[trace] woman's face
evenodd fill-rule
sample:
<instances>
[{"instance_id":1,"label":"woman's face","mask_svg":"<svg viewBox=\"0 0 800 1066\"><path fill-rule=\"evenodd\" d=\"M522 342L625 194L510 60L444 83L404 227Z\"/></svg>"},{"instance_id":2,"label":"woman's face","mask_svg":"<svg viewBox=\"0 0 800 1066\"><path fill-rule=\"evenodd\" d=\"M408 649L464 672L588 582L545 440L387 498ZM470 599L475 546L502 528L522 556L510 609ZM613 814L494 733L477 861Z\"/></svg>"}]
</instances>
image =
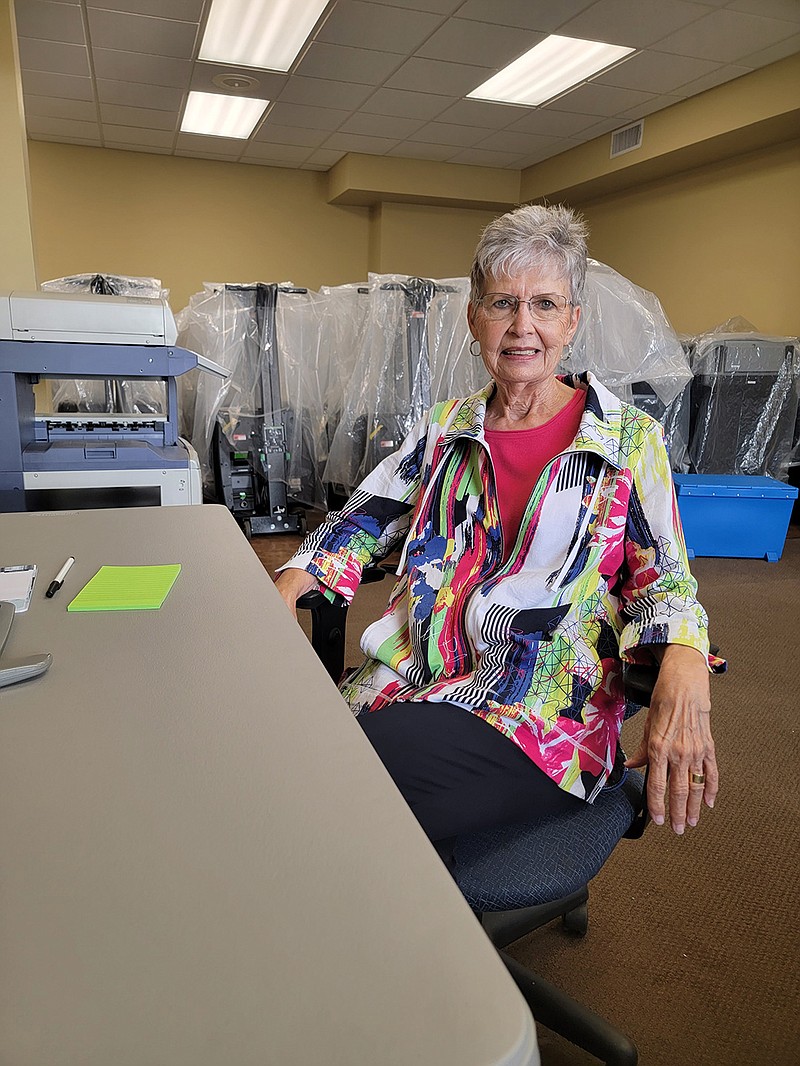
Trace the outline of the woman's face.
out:
<instances>
[{"instance_id":1,"label":"woman's face","mask_svg":"<svg viewBox=\"0 0 800 1066\"><path fill-rule=\"evenodd\" d=\"M491 377L500 385L538 385L553 377L560 362L564 346L570 342L577 328L581 309L569 304L569 286L567 280L553 272L552 268L546 267L515 276L487 276L482 301L468 304L468 320L471 333L480 343L482 359ZM503 301L502 294L517 298L519 302L516 312L510 314L514 301ZM506 313L508 317L492 317Z\"/></svg>"}]
</instances>

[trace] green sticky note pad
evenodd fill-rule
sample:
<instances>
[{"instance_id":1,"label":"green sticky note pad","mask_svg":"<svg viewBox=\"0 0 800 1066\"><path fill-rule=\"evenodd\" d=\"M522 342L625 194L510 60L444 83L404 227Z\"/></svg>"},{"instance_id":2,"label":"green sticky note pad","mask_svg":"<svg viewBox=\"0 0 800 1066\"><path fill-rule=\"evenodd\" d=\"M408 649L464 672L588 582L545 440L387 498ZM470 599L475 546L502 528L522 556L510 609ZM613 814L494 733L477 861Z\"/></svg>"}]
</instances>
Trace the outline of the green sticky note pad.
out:
<instances>
[{"instance_id":1,"label":"green sticky note pad","mask_svg":"<svg viewBox=\"0 0 800 1066\"><path fill-rule=\"evenodd\" d=\"M68 605L67 611L74 612L129 610L155 610L161 607L181 570L180 564L146 566L102 566Z\"/></svg>"}]
</instances>

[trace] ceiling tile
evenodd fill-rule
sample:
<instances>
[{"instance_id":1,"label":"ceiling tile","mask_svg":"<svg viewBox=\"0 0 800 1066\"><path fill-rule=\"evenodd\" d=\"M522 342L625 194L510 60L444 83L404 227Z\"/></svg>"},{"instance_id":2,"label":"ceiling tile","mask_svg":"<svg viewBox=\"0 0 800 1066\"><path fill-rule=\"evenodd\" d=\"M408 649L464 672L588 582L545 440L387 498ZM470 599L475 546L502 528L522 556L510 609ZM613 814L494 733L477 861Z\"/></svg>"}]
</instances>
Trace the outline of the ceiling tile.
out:
<instances>
[{"instance_id":1,"label":"ceiling tile","mask_svg":"<svg viewBox=\"0 0 800 1066\"><path fill-rule=\"evenodd\" d=\"M340 0L316 36L316 41L342 45L353 45L363 48L406 55L413 52L441 23L442 15L361 2L361 0Z\"/></svg>"},{"instance_id":2,"label":"ceiling tile","mask_svg":"<svg viewBox=\"0 0 800 1066\"><path fill-rule=\"evenodd\" d=\"M326 172L330 167L326 165L314 164L305 162L307 163L301 163L299 167L300 170L309 171Z\"/></svg>"},{"instance_id":3,"label":"ceiling tile","mask_svg":"<svg viewBox=\"0 0 800 1066\"><path fill-rule=\"evenodd\" d=\"M378 86L398 66L399 58L396 54L315 42L310 47L294 72L304 76L324 78L335 80L344 79L348 82Z\"/></svg>"},{"instance_id":4,"label":"ceiling tile","mask_svg":"<svg viewBox=\"0 0 800 1066\"><path fill-rule=\"evenodd\" d=\"M152 154L171 155L172 151L171 147L163 147L152 145L129 144L122 142L111 142L106 138L103 146L107 149L134 152L139 152L147 154Z\"/></svg>"},{"instance_id":5,"label":"ceiling tile","mask_svg":"<svg viewBox=\"0 0 800 1066\"><path fill-rule=\"evenodd\" d=\"M103 79L97 79L97 95L101 103L168 111L178 111L182 104L184 91L178 88Z\"/></svg>"},{"instance_id":6,"label":"ceiling tile","mask_svg":"<svg viewBox=\"0 0 800 1066\"><path fill-rule=\"evenodd\" d=\"M89 24L93 47L124 50L128 52L140 52L153 56L167 56L182 59L191 59L198 30L197 24L150 16L90 8L89 13Z\"/></svg>"},{"instance_id":7,"label":"ceiling tile","mask_svg":"<svg viewBox=\"0 0 800 1066\"><path fill-rule=\"evenodd\" d=\"M78 100L93 100L93 94L91 78L23 70L22 75L23 88L26 95L30 94L42 96L61 97Z\"/></svg>"},{"instance_id":8,"label":"ceiling tile","mask_svg":"<svg viewBox=\"0 0 800 1066\"><path fill-rule=\"evenodd\" d=\"M190 22L200 22L203 10L204 0L86 0L87 7L143 14Z\"/></svg>"},{"instance_id":9,"label":"ceiling tile","mask_svg":"<svg viewBox=\"0 0 800 1066\"><path fill-rule=\"evenodd\" d=\"M108 123L104 123L103 128L105 143L110 146L110 142L117 144L165 148L171 150L175 139L175 131L147 129Z\"/></svg>"},{"instance_id":10,"label":"ceiling tile","mask_svg":"<svg viewBox=\"0 0 800 1066\"><path fill-rule=\"evenodd\" d=\"M252 165L297 170L303 165L296 162L292 162L279 160L262 159L254 157L242 157L238 162Z\"/></svg>"},{"instance_id":11,"label":"ceiling tile","mask_svg":"<svg viewBox=\"0 0 800 1066\"><path fill-rule=\"evenodd\" d=\"M712 61L648 50L633 55L608 72L600 75L593 79L593 84L601 84L656 93L669 93L688 82L710 73L720 65Z\"/></svg>"},{"instance_id":12,"label":"ceiling tile","mask_svg":"<svg viewBox=\"0 0 800 1066\"><path fill-rule=\"evenodd\" d=\"M512 154L516 157L532 154L545 148L552 144L554 137L518 132L506 131L493 132L490 136L474 145L481 150Z\"/></svg>"},{"instance_id":13,"label":"ceiling tile","mask_svg":"<svg viewBox=\"0 0 800 1066\"><path fill-rule=\"evenodd\" d=\"M732 65L725 65L717 68L712 72L700 78L681 87L677 94L679 99L684 99L720 85L751 72L751 67Z\"/></svg>"},{"instance_id":14,"label":"ceiling tile","mask_svg":"<svg viewBox=\"0 0 800 1066\"><path fill-rule=\"evenodd\" d=\"M455 18L449 20L435 32L417 52L420 57L472 64L498 69L504 67L544 39L544 34L533 31Z\"/></svg>"},{"instance_id":15,"label":"ceiling tile","mask_svg":"<svg viewBox=\"0 0 800 1066\"><path fill-rule=\"evenodd\" d=\"M602 85L595 82L590 82L578 87L556 100L559 111L573 111L601 116L611 116L630 109L640 103L644 104L651 99L654 94Z\"/></svg>"},{"instance_id":16,"label":"ceiling tile","mask_svg":"<svg viewBox=\"0 0 800 1066\"><path fill-rule=\"evenodd\" d=\"M450 106L438 116L439 121L465 125L478 125L485 128L500 129L511 124L529 112L530 108L507 104L494 103L471 99L462 99Z\"/></svg>"},{"instance_id":17,"label":"ceiling tile","mask_svg":"<svg viewBox=\"0 0 800 1066\"><path fill-rule=\"evenodd\" d=\"M582 143L610 133L630 123L633 119L621 119L618 116L604 119L583 131L580 138Z\"/></svg>"},{"instance_id":18,"label":"ceiling tile","mask_svg":"<svg viewBox=\"0 0 800 1066\"><path fill-rule=\"evenodd\" d=\"M701 3L693 3L682 0L660 0L656 3L648 3L644 18L641 0L597 0L591 6L562 25L557 32L571 36L640 48L649 46L663 37L692 23L712 10L709 6Z\"/></svg>"},{"instance_id":19,"label":"ceiling tile","mask_svg":"<svg viewBox=\"0 0 800 1066\"><path fill-rule=\"evenodd\" d=\"M247 161L254 160L264 160L279 161L293 164L303 162L312 154L312 148L308 146L274 144L260 141L252 141L248 143L242 158Z\"/></svg>"},{"instance_id":20,"label":"ceiling tile","mask_svg":"<svg viewBox=\"0 0 800 1066\"><path fill-rule=\"evenodd\" d=\"M800 3L796 0L730 0L727 6L734 10L800 23Z\"/></svg>"},{"instance_id":21,"label":"ceiling tile","mask_svg":"<svg viewBox=\"0 0 800 1066\"><path fill-rule=\"evenodd\" d=\"M486 23L535 30L545 35L554 32L567 20L587 6L587 0L558 0L557 4L549 0L491 0L491 4L485 0L468 0L458 9L458 18L473 19Z\"/></svg>"},{"instance_id":22,"label":"ceiling tile","mask_svg":"<svg viewBox=\"0 0 800 1066\"><path fill-rule=\"evenodd\" d=\"M85 36L80 7L67 4L51 3L44 0L16 0L15 13L18 36L75 44L85 44Z\"/></svg>"},{"instance_id":23,"label":"ceiling tile","mask_svg":"<svg viewBox=\"0 0 800 1066\"><path fill-rule=\"evenodd\" d=\"M280 125L271 122L269 116L253 136L253 141L262 141L287 145L294 145L315 148L322 144L329 135L330 131L324 130L307 129L302 127Z\"/></svg>"},{"instance_id":24,"label":"ceiling tile","mask_svg":"<svg viewBox=\"0 0 800 1066\"><path fill-rule=\"evenodd\" d=\"M519 163L520 170L529 167L567 151L581 143L580 141L565 138L553 143L550 147L522 158Z\"/></svg>"},{"instance_id":25,"label":"ceiling tile","mask_svg":"<svg viewBox=\"0 0 800 1066\"><path fill-rule=\"evenodd\" d=\"M723 8L705 16L690 26L666 37L658 42L658 50L730 63L739 61L742 57L780 42L787 36L787 22L758 17L745 13Z\"/></svg>"},{"instance_id":26,"label":"ceiling tile","mask_svg":"<svg viewBox=\"0 0 800 1066\"><path fill-rule=\"evenodd\" d=\"M61 97L45 97L26 94L24 100L24 109L26 117L34 115L48 117L76 119L88 121L96 121L96 104L90 100L77 100Z\"/></svg>"},{"instance_id":27,"label":"ceiling tile","mask_svg":"<svg viewBox=\"0 0 800 1066\"><path fill-rule=\"evenodd\" d=\"M43 134L57 136L92 138L100 136L97 122L72 119L38 116L32 115L27 119L26 124L28 131L32 134Z\"/></svg>"},{"instance_id":28,"label":"ceiling tile","mask_svg":"<svg viewBox=\"0 0 800 1066\"><path fill-rule=\"evenodd\" d=\"M20 66L24 70L32 70L76 76L89 76L90 72L87 47L80 45L70 44L26 38L20 38L19 43Z\"/></svg>"},{"instance_id":29,"label":"ceiling tile","mask_svg":"<svg viewBox=\"0 0 800 1066\"><path fill-rule=\"evenodd\" d=\"M386 154L390 156L410 158L426 159L438 161L444 161L450 158L457 149L450 145L433 144L411 141L404 141L389 150Z\"/></svg>"},{"instance_id":30,"label":"ceiling tile","mask_svg":"<svg viewBox=\"0 0 800 1066\"><path fill-rule=\"evenodd\" d=\"M31 140L65 144L75 144L85 146L102 147L103 143L99 137L89 138L70 137L65 135L29 134Z\"/></svg>"},{"instance_id":31,"label":"ceiling tile","mask_svg":"<svg viewBox=\"0 0 800 1066\"><path fill-rule=\"evenodd\" d=\"M783 41L762 50L741 57L739 62L743 65L758 68L794 54L800 51L800 34L794 34Z\"/></svg>"},{"instance_id":32,"label":"ceiling tile","mask_svg":"<svg viewBox=\"0 0 800 1066\"><path fill-rule=\"evenodd\" d=\"M161 56L150 56L140 53L94 47L93 52L96 77L100 78L152 85L184 88L188 85L192 70L192 64L190 60L169 59Z\"/></svg>"},{"instance_id":33,"label":"ceiling tile","mask_svg":"<svg viewBox=\"0 0 800 1066\"><path fill-rule=\"evenodd\" d=\"M340 128L341 132L381 137L408 138L422 125L422 120L358 113L353 115L344 122Z\"/></svg>"},{"instance_id":34,"label":"ceiling tile","mask_svg":"<svg viewBox=\"0 0 800 1066\"><path fill-rule=\"evenodd\" d=\"M444 15L449 15L458 7L462 0L371 0L369 1L392 7L405 8L419 11L423 11L437 13Z\"/></svg>"},{"instance_id":35,"label":"ceiling tile","mask_svg":"<svg viewBox=\"0 0 800 1066\"><path fill-rule=\"evenodd\" d=\"M185 133L179 133L176 144L176 152L182 153L196 151L207 157L213 155L216 159L230 156L237 156L241 154L247 142L242 139L215 137L209 137Z\"/></svg>"},{"instance_id":36,"label":"ceiling tile","mask_svg":"<svg viewBox=\"0 0 800 1066\"><path fill-rule=\"evenodd\" d=\"M397 143L397 138L387 138L363 136L353 134L333 133L324 144L325 148L350 152L381 155Z\"/></svg>"},{"instance_id":37,"label":"ceiling tile","mask_svg":"<svg viewBox=\"0 0 800 1066\"><path fill-rule=\"evenodd\" d=\"M553 108L547 107L532 110L506 128L509 133L517 131L551 137L569 137L577 135L597 122L597 116L584 114L579 112L566 112Z\"/></svg>"},{"instance_id":38,"label":"ceiling tile","mask_svg":"<svg viewBox=\"0 0 800 1066\"><path fill-rule=\"evenodd\" d=\"M383 115L428 120L437 116L450 102L444 96L384 87L376 90L362 106L361 111Z\"/></svg>"},{"instance_id":39,"label":"ceiling tile","mask_svg":"<svg viewBox=\"0 0 800 1066\"><path fill-rule=\"evenodd\" d=\"M281 125L292 126L299 126L314 129L336 130L349 116L350 112L341 109L315 108L302 105L277 102L271 109L268 116L268 121Z\"/></svg>"},{"instance_id":40,"label":"ceiling tile","mask_svg":"<svg viewBox=\"0 0 800 1066\"><path fill-rule=\"evenodd\" d=\"M512 165L519 160L520 156L516 153L487 152L476 148L468 148L450 157L450 162L488 167L499 168Z\"/></svg>"},{"instance_id":41,"label":"ceiling tile","mask_svg":"<svg viewBox=\"0 0 800 1066\"><path fill-rule=\"evenodd\" d=\"M619 123L622 119L627 118L629 122L634 122L682 101L684 97L680 95L674 95L664 94L655 97L646 104L637 106L633 108L628 112L621 112L616 121Z\"/></svg>"},{"instance_id":42,"label":"ceiling tile","mask_svg":"<svg viewBox=\"0 0 800 1066\"><path fill-rule=\"evenodd\" d=\"M307 161L307 163L314 163L328 167L335 165L343 156L344 152L327 149L319 149L314 151Z\"/></svg>"},{"instance_id":43,"label":"ceiling tile","mask_svg":"<svg viewBox=\"0 0 800 1066\"><path fill-rule=\"evenodd\" d=\"M458 97L462 97L486 80L495 72L489 67L469 66L457 63L440 61L417 57L412 57L406 61L386 83L389 88L407 89Z\"/></svg>"},{"instance_id":44,"label":"ceiling tile","mask_svg":"<svg viewBox=\"0 0 800 1066\"><path fill-rule=\"evenodd\" d=\"M371 88L365 85L324 79L301 77L293 74L287 81L278 98L282 102L351 110L358 108L370 94Z\"/></svg>"},{"instance_id":45,"label":"ceiling tile","mask_svg":"<svg viewBox=\"0 0 800 1066\"><path fill-rule=\"evenodd\" d=\"M175 131L178 123L178 111L171 111L157 110L109 104L101 104L100 110L103 123L108 123L136 128Z\"/></svg>"},{"instance_id":46,"label":"ceiling tile","mask_svg":"<svg viewBox=\"0 0 800 1066\"><path fill-rule=\"evenodd\" d=\"M463 125L433 122L422 127L415 132L413 139L419 142L427 142L455 146L471 146L493 132L491 129L468 127Z\"/></svg>"}]
</instances>

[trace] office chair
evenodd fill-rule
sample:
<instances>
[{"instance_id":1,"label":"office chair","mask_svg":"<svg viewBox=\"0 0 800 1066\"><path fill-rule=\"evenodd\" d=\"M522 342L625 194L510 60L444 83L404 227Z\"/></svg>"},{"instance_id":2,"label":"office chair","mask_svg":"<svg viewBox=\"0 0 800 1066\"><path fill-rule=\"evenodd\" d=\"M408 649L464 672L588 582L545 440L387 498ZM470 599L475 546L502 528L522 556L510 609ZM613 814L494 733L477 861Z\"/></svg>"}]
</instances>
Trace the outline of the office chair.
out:
<instances>
[{"instance_id":1,"label":"office chair","mask_svg":"<svg viewBox=\"0 0 800 1066\"><path fill-rule=\"evenodd\" d=\"M588 928L588 886L622 837L639 838L649 821L645 800L646 776L623 768L619 749L619 781L604 790L593 804L584 804L566 814L551 815L459 837L455 844L455 879L526 1000L536 1020L610 1066L636 1066L639 1053L631 1040L596 1014L512 958L502 949L560 916L567 931L583 936ZM333 603L317 591L299 598L297 606L312 611L312 647L336 683L343 674L347 603L338 596ZM625 667L625 690L631 715L647 704L657 670L647 667ZM362 583L382 579L384 572L370 567L362 574Z\"/></svg>"}]
</instances>

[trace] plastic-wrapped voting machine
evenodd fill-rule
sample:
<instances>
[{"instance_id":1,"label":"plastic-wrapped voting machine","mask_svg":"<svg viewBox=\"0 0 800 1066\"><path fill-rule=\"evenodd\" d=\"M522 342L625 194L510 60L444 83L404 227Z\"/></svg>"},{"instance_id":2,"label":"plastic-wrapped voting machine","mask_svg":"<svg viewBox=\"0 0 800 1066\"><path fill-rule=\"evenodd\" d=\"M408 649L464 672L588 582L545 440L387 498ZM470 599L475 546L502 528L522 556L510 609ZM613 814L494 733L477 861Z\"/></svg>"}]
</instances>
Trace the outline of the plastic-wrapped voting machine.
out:
<instances>
[{"instance_id":1,"label":"plastic-wrapped voting machine","mask_svg":"<svg viewBox=\"0 0 800 1066\"><path fill-rule=\"evenodd\" d=\"M105 380L91 379L52 379L52 408L55 413L93 413L154 415L166 413L166 400L164 383L159 381L129 381L124 379L110 378ZM155 278L125 276L112 274L78 274L50 280L40 284L41 290L70 293L91 293L102 295L162 299L168 299L169 290L162 288L160 280Z\"/></svg>"},{"instance_id":2,"label":"plastic-wrapped voting machine","mask_svg":"<svg viewBox=\"0 0 800 1066\"><path fill-rule=\"evenodd\" d=\"M797 337L775 337L762 335L747 321L737 318L693 338L691 359L694 378L692 384L690 458L697 474L764 475L787 480L789 466L797 460L798 381L800 373L800 347Z\"/></svg>"},{"instance_id":3,"label":"plastic-wrapped voting machine","mask_svg":"<svg viewBox=\"0 0 800 1066\"><path fill-rule=\"evenodd\" d=\"M222 383L207 381L207 375L188 375L180 397L184 410L184 424L200 457L207 494L225 500L237 516L248 519L256 533L256 516L270 515L276 519L275 531L289 527L283 517L288 500L311 506L324 506L320 472L328 449L324 403L328 356L322 349L324 297L289 284L207 284L178 316L179 343L218 361L229 370L230 377ZM274 530L269 522L263 532Z\"/></svg>"},{"instance_id":4,"label":"plastic-wrapped voting machine","mask_svg":"<svg viewBox=\"0 0 800 1066\"><path fill-rule=\"evenodd\" d=\"M332 440L323 480L337 490L348 493L387 455L394 451L422 413L435 402L454 396L465 396L482 387L488 378L482 362L469 356L469 335L466 318L469 284L466 278L436 280L397 275L369 274L366 309L358 307L364 319L353 334L359 344L351 377L344 391L342 410Z\"/></svg>"},{"instance_id":5,"label":"plastic-wrapped voting machine","mask_svg":"<svg viewBox=\"0 0 800 1066\"><path fill-rule=\"evenodd\" d=\"M662 422L673 470L688 470L689 414L689 386L692 374L687 354L655 295L633 283L605 264L589 259L581 316L570 354L563 361L563 368L571 372L591 371L622 400L636 405Z\"/></svg>"}]
</instances>

